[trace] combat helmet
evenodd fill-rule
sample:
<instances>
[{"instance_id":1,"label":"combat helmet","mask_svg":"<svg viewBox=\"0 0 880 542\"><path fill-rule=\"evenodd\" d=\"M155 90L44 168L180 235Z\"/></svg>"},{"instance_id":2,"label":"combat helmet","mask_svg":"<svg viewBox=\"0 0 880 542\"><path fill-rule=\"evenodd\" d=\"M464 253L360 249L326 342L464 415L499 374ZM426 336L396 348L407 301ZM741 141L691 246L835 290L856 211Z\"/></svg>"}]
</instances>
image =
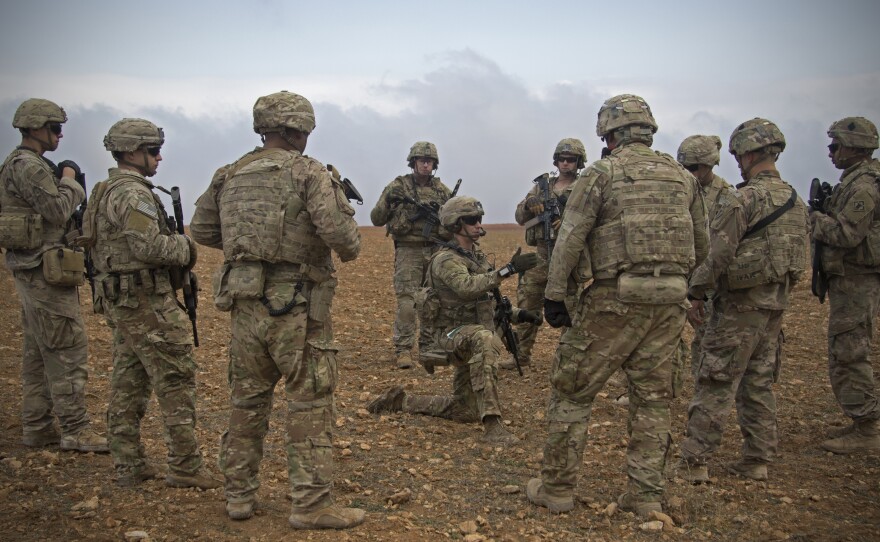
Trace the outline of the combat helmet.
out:
<instances>
[{"instance_id":1,"label":"combat helmet","mask_svg":"<svg viewBox=\"0 0 880 542\"><path fill-rule=\"evenodd\" d=\"M103 141L105 149L112 152L133 152L144 146L151 147L156 146L161 147L164 143L164 133L162 129L148 120L137 118L125 118L112 125Z\"/></svg>"},{"instance_id":2,"label":"combat helmet","mask_svg":"<svg viewBox=\"0 0 880 542\"><path fill-rule=\"evenodd\" d=\"M585 165L586 159L587 157L585 148L582 142L575 138L563 138L557 145L553 155L553 162L555 166L559 155L564 153L568 154L572 154L578 157L577 168L582 169Z\"/></svg>"},{"instance_id":3,"label":"combat helmet","mask_svg":"<svg viewBox=\"0 0 880 542\"><path fill-rule=\"evenodd\" d=\"M863 117L847 117L833 123L828 130L827 134L830 138L835 139L842 145L846 147L873 150L878 148L878 132L876 126L869 120Z\"/></svg>"},{"instance_id":4,"label":"combat helmet","mask_svg":"<svg viewBox=\"0 0 880 542\"><path fill-rule=\"evenodd\" d=\"M722 147L722 142L718 136L712 135L692 135L683 140L678 149L677 154L677 161L684 166L695 165L701 165L714 166L719 164L720 160L720 150Z\"/></svg>"},{"instance_id":5,"label":"combat helmet","mask_svg":"<svg viewBox=\"0 0 880 542\"><path fill-rule=\"evenodd\" d=\"M599 110L596 131L598 136L602 137L623 127L636 125L650 127L652 134L657 132L658 126L648 105L643 98L630 94L622 94L606 100Z\"/></svg>"},{"instance_id":6,"label":"combat helmet","mask_svg":"<svg viewBox=\"0 0 880 542\"><path fill-rule=\"evenodd\" d=\"M420 157L432 158L434 161L434 169L439 168L439 156L436 147L433 143L425 141L418 141L413 144L408 154L407 159L408 166L412 169L415 165L415 160Z\"/></svg>"},{"instance_id":7,"label":"combat helmet","mask_svg":"<svg viewBox=\"0 0 880 542\"><path fill-rule=\"evenodd\" d=\"M282 91L258 98L253 107L253 131L261 135L272 132L280 132L285 128L290 128L307 134L312 132L316 126L314 110L311 103L304 97L287 91Z\"/></svg>"},{"instance_id":8,"label":"combat helmet","mask_svg":"<svg viewBox=\"0 0 880 542\"><path fill-rule=\"evenodd\" d=\"M64 123L68 120L65 111L60 106L49 100L36 98L32 98L26 100L20 104L15 113L13 119L12 124L14 128L23 129L38 129L44 126L48 122Z\"/></svg>"},{"instance_id":9,"label":"combat helmet","mask_svg":"<svg viewBox=\"0 0 880 542\"><path fill-rule=\"evenodd\" d=\"M781 153L786 145L784 136L778 127L772 122L766 119L756 117L741 124L732 131L729 143L729 152L735 156L740 156L748 152L763 150L769 153Z\"/></svg>"},{"instance_id":10,"label":"combat helmet","mask_svg":"<svg viewBox=\"0 0 880 542\"><path fill-rule=\"evenodd\" d=\"M475 198L468 196L457 196L448 200L439 210L438 215L442 226L450 231L455 231L460 218L467 216L483 216L484 212L482 204Z\"/></svg>"}]
</instances>

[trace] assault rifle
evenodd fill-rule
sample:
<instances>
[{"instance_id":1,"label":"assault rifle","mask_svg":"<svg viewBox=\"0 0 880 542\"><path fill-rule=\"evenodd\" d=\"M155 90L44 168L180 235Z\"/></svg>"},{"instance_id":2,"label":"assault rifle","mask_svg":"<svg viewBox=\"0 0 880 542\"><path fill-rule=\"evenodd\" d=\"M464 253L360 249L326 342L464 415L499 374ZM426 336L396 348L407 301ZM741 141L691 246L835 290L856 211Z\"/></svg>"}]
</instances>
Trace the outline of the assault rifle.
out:
<instances>
[{"instance_id":1,"label":"assault rifle","mask_svg":"<svg viewBox=\"0 0 880 542\"><path fill-rule=\"evenodd\" d=\"M59 180L63 175L63 171L65 167L69 167L74 170L76 182L81 185L86 195L82 202L73 213L72 218L77 235L83 235L83 220L87 207L88 192L85 175L76 163L69 160L64 160L56 168L56 173ZM91 257L90 250L84 250L84 256L85 272L92 294L92 300L94 304L95 287L94 282L95 270Z\"/></svg>"},{"instance_id":2,"label":"assault rifle","mask_svg":"<svg viewBox=\"0 0 880 542\"><path fill-rule=\"evenodd\" d=\"M512 328L511 321L514 317L514 313L512 305L508 297L502 295L499 288L493 288L492 294L496 304L495 308L494 321L496 328L500 330L502 339L507 349L514 359L519 376L523 376L523 372L521 366L519 356L518 342L515 334Z\"/></svg>"},{"instance_id":3,"label":"assault rifle","mask_svg":"<svg viewBox=\"0 0 880 542\"><path fill-rule=\"evenodd\" d=\"M828 278L822 270L821 265L821 253L824 246L822 242L813 240L812 277L811 288L813 295L819 298L820 304L823 304L828 290ZM817 178L813 178L811 183L808 203L812 209L826 214L826 204L828 199L832 193L832 186L827 182L822 182Z\"/></svg>"},{"instance_id":4,"label":"assault rifle","mask_svg":"<svg viewBox=\"0 0 880 542\"><path fill-rule=\"evenodd\" d=\"M548 249L548 258L552 253L553 247L555 243L556 233L553 223L560 219L562 215L562 203L554 194L550 186L549 179L549 175L545 173L535 178L533 182L538 185L539 191L544 209L542 212L524 224L525 229L533 227L540 223L543 228L543 239Z\"/></svg>"},{"instance_id":5,"label":"assault rifle","mask_svg":"<svg viewBox=\"0 0 880 542\"><path fill-rule=\"evenodd\" d=\"M438 216L440 206L437 202L423 203L415 200L409 196L404 196L401 201L416 206L416 213L407 218L410 222L414 223L420 220L424 220L424 223L421 234L425 238L430 240L432 236L432 232L440 225L439 214ZM456 196L463 179L459 179L450 195L450 199Z\"/></svg>"},{"instance_id":6,"label":"assault rifle","mask_svg":"<svg viewBox=\"0 0 880 542\"><path fill-rule=\"evenodd\" d=\"M199 343L197 327L197 307L198 301L197 297L198 287L198 283L196 275L191 271L186 271L182 268L173 268L171 273L175 273L179 276L174 281L182 285L184 300L183 308L186 310L192 325L194 346L198 347ZM184 221L180 191L179 187L175 186L168 190L157 185L156 187L171 196L174 214L172 229L181 235L185 235L184 228ZM172 220L173 219L169 219L169 224ZM185 272L187 276L183 276Z\"/></svg>"}]
</instances>

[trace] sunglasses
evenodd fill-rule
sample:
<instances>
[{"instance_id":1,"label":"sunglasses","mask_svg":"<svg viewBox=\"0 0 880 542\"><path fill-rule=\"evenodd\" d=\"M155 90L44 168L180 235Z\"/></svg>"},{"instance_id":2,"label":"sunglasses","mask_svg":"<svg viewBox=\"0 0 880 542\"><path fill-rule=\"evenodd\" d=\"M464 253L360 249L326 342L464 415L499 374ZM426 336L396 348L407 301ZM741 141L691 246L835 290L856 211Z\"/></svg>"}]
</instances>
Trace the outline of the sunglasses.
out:
<instances>
[{"instance_id":1,"label":"sunglasses","mask_svg":"<svg viewBox=\"0 0 880 542\"><path fill-rule=\"evenodd\" d=\"M689 165L685 165L684 168L690 172L696 172L699 168L699 164L691 164Z\"/></svg>"},{"instance_id":2,"label":"sunglasses","mask_svg":"<svg viewBox=\"0 0 880 542\"><path fill-rule=\"evenodd\" d=\"M578 161L578 157L574 156L559 156L557 159L558 162L565 163L575 163Z\"/></svg>"},{"instance_id":3,"label":"sunglasses","mask_svg":"<svg viewBox=\"0 0 880 542\"><path fill-rule=\"evenodd\" d=\"M838 151L840 149L841 145L838 143L832 143L828 145L828 147L829 151L833 153Z\"/></svg>"},{"instance_id":4,"label":"sunglasses","mask_svg":"<svg viewBox=\"0 0 880 542\"><path fill-rule=\"evenodd\" d=\"M146 147L145 150L150 156L155 157L159 156L159 155L161 151L161 147L157 146L153 147Z\"/></svg>"},{"instance_id":5,"label":"sunglasses","mask_svg":"<svg viewBox=\"0 0 880 542\"><path fill-rule=\"evenodd\" d=\"M465 217L461 217L462 222L465 224L472 226L478 224L476 223L481 223L483 217L479 216L463 216Z\"/></svg>"},{"instance_id":6,"label":"sunglasses","mask_svg":"<svg viewBox=\"0 0 880 542\"><path fill-rule=\"evenodd\" d=\"M55 135L60 135L62 132L62 125L59 123L51 122L53 123L48 123L48 127L51 132Z\"/></svg>"}]
</instances>

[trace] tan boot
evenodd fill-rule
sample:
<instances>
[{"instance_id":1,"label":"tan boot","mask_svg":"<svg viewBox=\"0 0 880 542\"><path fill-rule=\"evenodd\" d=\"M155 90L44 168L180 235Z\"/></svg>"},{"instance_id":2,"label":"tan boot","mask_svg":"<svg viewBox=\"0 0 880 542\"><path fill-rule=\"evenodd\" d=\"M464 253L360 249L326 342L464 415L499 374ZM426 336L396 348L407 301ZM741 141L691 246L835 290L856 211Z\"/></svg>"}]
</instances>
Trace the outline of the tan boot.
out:
<instances>
[{"instance_id":1,"label":"tan boot","mask_svg":"<svg viewBox=\"0 0 880 542\"><path fill-rule=\"evenodd\" d=\"M844 427L835 427L831 428L826 432L826 436L830 439L835 439L846 435L855 431L856 429L856 423L853 421L848 425Z\"/></svg>"},{"instance_id":2,"label":"tan boot","mask_svg":"<svg viewBox=\"0 0 880 542\"><path fill-rule=\"evenodd\" d=\"M174 473L169 473L166 477L166 485L170 487L181 488L195 488L204 490L220 488L223 483L204 474L198 473L191 475L186 475Z\"/></svg>"},{"instance_id":3,"label":"tan boot","mask_svg":"<svg viewBox=\"0 0 880 542\"><path fill-rule=\"evenodd\" d=\"M399 352L396 356L396 360L397 368L402 369L409 369L413 367L413 361L411 353L408 350L403 352Z\"/></svg>"},{"instance_id":4,"label":"tan boot","mask_svg":"<svg viewBox=\"0 0 880 542\"><path fill-rule=\"evenodd\" d=\"M764 481L768 480L768 471L767 464L741 461L725 464L725 469L730 473L742 477L757 481Z\"/></svg>"},{"instance_id":5,"label":"tan boot","mask_svg":"<svg viewBox=\"0 0 880 542\"><path fill-rule=\"evenodd\" d=\"M250 518L254 515L255 503L254 499L249 501L241 502L226 502L226 508L227 514L230 519L239 521L242 520L246 520Z\"/></svg>"},{"instance_id":6,"label":"tan boot","mask_svg":"<svg viewBox=\"0 0 880 542\"><path fill-rule=\"evenodd\" d=\"M677 467L677 474L686 481L692 484L700 484L709 482L708 470L706 465L696 463L692 464L685 460L681 460Z\"/></svg>"},{"instance_id":7,"label":"tan boot","mask_svg":"<svg viewBox=\"0 0 880 542\"><path fill-rule=\"evenodd\" d=\"M641 517L646 518L653 512L663 513L662 503L658 501L642 501L638 500L629 493L625 493L620 495L617 501L621 510L632 512Z\"/></svg>"},{"instance_id":8,"label":"tan boot","mask_svg":"<svg viewBox=\"0 0 880 542\"><path fill-rule=\"evenodd\" d=\"M60 436L54 428L48 431L24 433L22 437L22 445L29 447L43 447L60 444Z\"/></svg>"},{"instance_id":9,"label":"tan boot","mask_svg":"<svg viewBox=\"0 0 880 542\"><path fill-rule=\"evenodd\" d=\"M88 427L75 434L63 436L60 441L60 449L68 451L88 452L103 453L109 453L108 443L106 438L97 434L95 431Z\"/></svg>"},{"instance_id":10,"label":"tan boot","mask_svg":"<svg viewBox=\"0 0 880 542\"><path fill-rule=\"evenodd\" d=\"M873 420L872 421L860 422L856 423L854 430L839 437L824 441L820 446L824 449L833 453L840 454L847 454L855 452L866 451L880 450L880 422Z\"/></svg>"},{"instance_id":11,"label":"tan boot","mask_svg":"<svg viewBox=\"0 0 880 542\"><path fill-rule=\"evenodd\" d=\"M365 513L362 509L341 507L335 504L312 512L293 512L289 517L289 522L292 527L296 529L344 529L354 527L363 523L365 517Z\"/></svg>"},{"instance_id":12,"label":"tan boot","mask_svg":"<svg viewBox=\"0 0 880 542\"><path fill-rule=\"evenodd\" d=\"M516 370L516 362L513 356L509 355L503 360L499 363L499 367L506 370ZM520 366L525 367L530 366L530 356L527 356L520 354Z\"/></svg>"},{"instance_id":13,"label":"tan boot","mask_svg":"<svg viewBox=\"0 0 880 542\"><path fill-rule=\"evenodd\" d=\"M391 412L401 411L406 394L401 386L394 386L376 398L367 405L367 410L372 413Z\"/></svg>"},{"instance_id":14,"label":"tan boot","mask_svg":"<svg viewBox=\"0 0 880 542\"><path fill-rule=\"evenodd\" d=\"M533 478L528 481L526 488L526 494L529 501L535 505L547 508L550 512L557 513L562 513L570 511L574 508L574 502L572 496L564 497L560 497L548 495L543 485L542 479L538 478Z\"/></svg>"},{"instance_id":15,"label":"tan boot","mask_svg":"<svg viewBox=\"0 0 880 542\"><path fill-rule=\"evenodd\" d=\"M492 444L503 444L501 445L514 444L520 440L508 430L498 416L489 416L484 423L484 433L481 439L484 442Z\"/></svg>"},{"instance_id":16,"label":"tan boot","mask_svg":"<svg viewBox=\"0 0 880 542\"><path fill-rule=\"evenodd\" d=\"M133 487L138 485L147 480L158 478L160 475L159 471L153 466L149 464L144 464L143 466L122 470L118 470L118 474L116 480L116 484L121 487Z\"/></svg>"}]
</instances>

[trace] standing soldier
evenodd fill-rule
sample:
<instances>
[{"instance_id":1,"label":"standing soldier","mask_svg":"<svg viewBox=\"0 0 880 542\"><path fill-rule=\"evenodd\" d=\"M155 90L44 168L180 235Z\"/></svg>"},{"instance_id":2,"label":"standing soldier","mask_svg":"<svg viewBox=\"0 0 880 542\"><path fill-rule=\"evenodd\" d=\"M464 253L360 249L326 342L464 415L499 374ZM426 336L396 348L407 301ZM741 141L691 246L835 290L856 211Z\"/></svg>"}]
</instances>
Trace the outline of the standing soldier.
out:
<instances>
[{"instance_id":1,"label":"standing soldier","mask_svg":"<svg viewBox=\"0 0 880 542\"><path fill-rule=\"evenodd\" d=\"M718 136L695 135L687 137L680 145L677 154L677 161L695 176L699 184L707 212L707 220L713 216L722 193L732 187L727 181L714 173L713 169L720 163L720 150L723 144ZM697 361L700 357L699 350L699 345L705 331L705 322L711 315L711 304L706 304L706 313L703 324L696 324L689 316L689 321L695 332L691 347L691 372L696 382ZM712 298L712 291L707 292L707 298Z\"/></svg>"},{"instance_id":2,"label":"standing soldier","mask_svg":"<svg viewBox=\"0 0 880 542\"><path fill-rule=\"evenodd\" d=\"M813 239L824 246L820 255L822 270L829 280L828 289L830 304L828 336L829 372L833 392L845 415L853 421L849 426L830 431L828 439L821 444L822 448L838 454L880 449L880 408L870 360L876 315L880 306L880 191L877 184L880 179L880 162L871 156L878 147L878 133L874 124L863 117L847 117L832 124L827 133L832 141L829 147L829 156L837 169L843 170L840 183L834 190L823 212L814 209L810 215Z\"/></svg>"},{"instance_id":3,"label":"standing soldier","mask_svg":"<svg viewBox=\"0 0 880 542\"><path fill-rule=\"evenodd\" d=\"M743 439L742 460L725 466L730 473L756 480L767 480L767 465L776 455L778 441L775 398L772 387L779 374L781 358L778 348L784 310L788 307L790 292L804 270L806 262L807 222L806 208L792 187L782 180L775 164L785 145L784 136L775 124L765 119L755 118L738 126L731 135L729 149L736 159L744 182L731 189L721 190L714 216L710 220L710 254L690 279L688 298L692 300L691 319L699 325L705 317L706 291L714 291L712 317L708 320L697 365L695 392L688 410L687 438L681 444L683 478L694 483L708 481L706 461L719 446L731 405L735 402Z\"/></svg>"},{"instance_id":4,"label":"standing soldier","mask_svg":"<svg viewBox=\"0 0 880 542\"><path fill-rule=\"evenodd\" d=\"M427 266L434 248L434 242L422 235L427 217L413 202L420 203L438 210L451 196L451 192L434 173L439 166L439 158L435 144L419 140L411 148L407 157L408 166L412 169L412 173L399 176L386 186L370 215L374 226L384 226L393 239L395 250L395 262L393 282L397 303L397 307L393 329L393 337L397 367L405 370L413 366L412 351L415 341L417 316L414 295L422 286ZM419 335L420 352L431 340L431 331L422 323ZM430 232L433 236L438 233L434 227Z\"/></svg>"},{"instance_id":5,"label":"standing soldier","mask_svg":"<svg viewBox=\"0 0 880 542\"><path fill-rule=\"evenodd\" d=\"M497 386L497 365L504 345L496 332L493 318L495 307L490 292L498 288L504 278L533 268L539 261L535 253L521 254L519 249L507 266L494 271L477 244L484 232L481 226L483 208L480 202L471 197L460 196L451 199L443 205L439 214L442 226L453 234L453 241L444 245L431 259L427 279L430 293L422 309L422 316L431 326L436 344L447 353L455 369L452 395L440 396L407 395L401 386L394 386L368 405L369 412L398 411L441 417L462 422L482 421L484 428L483 441L510 444L518 439L503 426ZM514 319L541 324L540 312L514 310Z\"/></svg>"},{"instance_id":6,"label":"standing soldier","mask_svg":"<svg viewBox=\"0 0 880 542\"><path fill-rule=\"evenodd\" d=\"M587 156L583 142L574 138L565 138L559 142L553 155L553 165L558 168L558 176L550 176L548 181L552 197L559 203L560 216L554 221L551 244L555 241L563 212L579 170L584 168ZM538 311L542 309L544 290L546 286L551 247L544 239L543 225L539 223L528 228L525 235L527 245L536 247L541 260L538 266L520 275L517 290L518 307L525 310ZM515 218L518 224L524 225L545 211L545 203L539 186L536 184L516 207ZM532 348L536 339L538 326L528 323L517 325L520 353L520 365L525 366L530 365ZM513 369L517 366L512 356L502 361L500 366L505 369ZM575 294L567 297L568 309L573 312L577 302Z\"/></svg>"},{"instance_id":7,"label":"standing soldier","mask_svg":"<svg viewBox=\"0 0 880 542\"><path fill-rule=\"evenodd\" d=\"M220 310L232 311L232 339L229 350L229 374L232 410L228 427L221 440L220 462L226 481L227 513L231 519L244 520L253 516L264 437L267 433L276 382L283 377L288 402L286 447L292 503L291 526L298 529L347 528L363 523L364 511L334 504L331 494L333 463L332 433L334 398L338 372L330 309L337 283L331 249L345 262L357 258L360 248L360 234L342 187L321 163L302 154L315 124L314 110L307 98L285 91L258 98L253 109L253 127L265 144L217 171L207 191L199 199L191 227L197 242L223 250L225 262L214 276L215 303Z\"/></svg>"},{"instance_id":8,"label":"standing soldier","mask_svg":"<svg viewBox=\"0 0 880 542\"><path fill-rule=\"evenodd\" d=\"M104 138L104 145L118 165L109 170L109 179L95 185L84 222L84 236L98 274L95 278L97 310L102 311L113 329L113 371L107 417L110 445L119 485L130 486L157 476L156 470L146 462L139 429L152 391L156 394L165 425L169 470L165 481L169 487L219 488L219 482L201 473L202 459L195 435L196 413L196 388L192 338L187 313L179 306L175 293L176 277L184 267L188 273L196 261L196 246L192 240L171 230L163 204L153 190L156 186L146 178L155 175L160 161L164 135L162 129L145 119L127 118L115 123Z\"/></svg>"},{"instance_id":9,"label":"standing soldier","mask_svg":"<svg viewBox=\"0 0 880 542\"><path fill-rule=\"evenodd\" d=\"M646 516L652 511L661 511L666 456L671 443L670 403L674 395L673 376L677 350L685 318L686 275L705 258L707 241L704 204L695 179L671 157L650 149L657 126L648 104L638 96L625 94L608 99L598 111L597 134L604 140L611 153L587 167L572 191L550 264L545 299L545 317L552 326L572 326L562 334L551 371L551 395L548 408L548 435L540 478L531 479L526 487L529 500L554 512L570 511L574 505L573 495L582 458L593 400L613 373L622 367L629 380L629 404L628 491L618 499L621 508ZM587 247L594 278L571 320L565 302L567 281Z\"/></svg>"},{"instance_id":10,"label":"standing soldier","mask_svg":"<svg viewBox=\"0 0 880 542\"><path fill-rule=\"evenodd\" d=\"M4 248L6 266L12 272L22 308L22 441L25 446L41 447L60 443L61 449L88 452L107 452L107 441L92 430L85 402L85 387L87 380L87 339L81 314L77 286L82 283L84 269L82 253L68 249L67 235L73 232L72 214L85 197L84 188L74 180L79 173L79 167L71 161L61 162L60 172L43 154L57 149L67 117L63 109L53 102L42 99L28 99L19 106L14 115L12 125L22 133L21 144L7 157L0 171L0 247ZM62 269L60 256L66 257L64 267L71 271L60 276L47 271ZM53 414L58 417L61 433L55 428Z\"/></svg>"}]
</instances>

